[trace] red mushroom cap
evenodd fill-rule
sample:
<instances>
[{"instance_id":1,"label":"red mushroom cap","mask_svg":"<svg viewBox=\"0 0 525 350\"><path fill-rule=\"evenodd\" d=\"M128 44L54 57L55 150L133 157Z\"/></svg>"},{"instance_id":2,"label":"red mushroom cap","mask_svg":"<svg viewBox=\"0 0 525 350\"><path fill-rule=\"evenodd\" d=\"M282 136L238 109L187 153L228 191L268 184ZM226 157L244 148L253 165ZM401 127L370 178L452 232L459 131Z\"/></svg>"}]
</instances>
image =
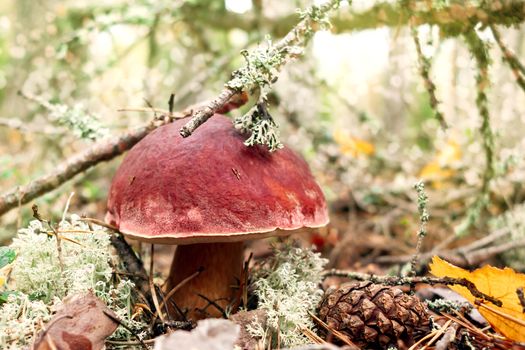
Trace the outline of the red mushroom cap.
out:
<instances>
[{"instance_id":1,"label":"red mushroom cap","mask_svg":"<svg viewBox=\"0 0 525 350\"><path fill-rule=\"evenodd\" d=\"M125 158L113 179L109 195L106 221L118 227L120 231L132 238L158 243L183 244L238 241L273 235L275 229L292 230L304 227L318 227L326 225L328 221L327 206L322 192L303 159L287 147L272 153L262 146L248 147L243 144L245 137L235 130L227 116L215 115L187 138L182 138L178 132L188 119L183 119L158 128L133 147Z\"/></svg>"}]
</instances>

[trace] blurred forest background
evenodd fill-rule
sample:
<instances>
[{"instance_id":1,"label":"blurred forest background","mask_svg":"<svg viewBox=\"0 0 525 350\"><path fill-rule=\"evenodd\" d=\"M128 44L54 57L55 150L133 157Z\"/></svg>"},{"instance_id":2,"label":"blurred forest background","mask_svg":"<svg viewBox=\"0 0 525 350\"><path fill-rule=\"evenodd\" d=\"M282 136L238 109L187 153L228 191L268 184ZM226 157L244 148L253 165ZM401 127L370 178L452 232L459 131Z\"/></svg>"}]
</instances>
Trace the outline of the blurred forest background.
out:
<instances>
[{"instance_id":1,"label":"blurred forest background","mask_svg":"<svg viewBox=\"0 0 525 350\"><path fill-rule=\"evenodd\" d=\"M516 83L516 76L524 79L518 63L509 64L502 53L508 49L518 57L525 56L525 28L518 24L524 19L522 1L469 1L437 0L419 1L419 12L407 13L397 2L356 0L350 5L344 1L333 17L330 29L317 32L301 57L285 66L269 97L271 114L279 125L283 142L304 154L332 206L332 224L311 238L320 248L332 254L332 266L354 267L372 262L407 262L414 249L419 222L414 185L421 178L427 185L431 218L423 251L454 252L477 237L492 237L487 246L493 251L479 250L461 265L475 264L497 256L504 264L525 269L518 250L506 252L509 247L520 248L525 245L525 159L525 84ZM310 6L310 1L242 0L160 0L110 1L4 0L0 2L0 184L1 193L56 169L59 163L105 137L147 123L153 116L148 106L167 109L170 94L175 93L175 111L217 95L232 72L245 62L240 52L266 42L267 33L276 41L300 20L295 8ZM75 192L69 211L103 219L108 186L119 163L119 159L99 165L34 201L48 218L60 218L70 193ZM0 217L0 244L7 244L12 236L31 219L30 203ZM449 128L443 129L429 98L429 82L420 71L421 63L429 69L430 85L435 84L439 110ZM485 82L476 61L482 49L474 43L488 46L490 86ZM472 16L487 21L465 35L464 26ZM408 19L413 15L417 18L415 30L421 48L419 57ZM123 108L145 108L145 112L118 112ZM248 111L250 105L229 114L236 116ZM483 110L485 90L488 95L488 111ZM498 46L495 33L505 48Z\"/></svg>"}]
</instances>

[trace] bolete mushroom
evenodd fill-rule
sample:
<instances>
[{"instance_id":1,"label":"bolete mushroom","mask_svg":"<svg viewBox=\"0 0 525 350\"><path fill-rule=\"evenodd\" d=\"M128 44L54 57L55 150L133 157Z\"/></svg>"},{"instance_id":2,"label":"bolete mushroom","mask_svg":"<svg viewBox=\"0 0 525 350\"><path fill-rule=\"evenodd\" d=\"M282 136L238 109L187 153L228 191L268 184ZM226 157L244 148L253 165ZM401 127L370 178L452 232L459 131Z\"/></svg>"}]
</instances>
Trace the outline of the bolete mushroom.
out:
<instances>
[{"instance_id":1,"label":"bolete mushroom","mask_svg":"<svg viewBox=\"0 0 525 350\"><path fill-rule=\"evenodd\" d=\"M293 230L305 227L318 227L326 225L328 221L326 202L305 161L288 147L271 153L263 146L248 147L244 145L245 136L238 132L226 116L214 115L188 138L182 138L178 132L187 119L183 119L158 128L138 143L130 150L114 176L109 193L106 221L115 226L128 237L146 242L178 245L175 254L166 288L170 289L203 266L203 272L174 294L173 299L178 306L189 310L188 316L195 319L204 316L197 311L209 304L198 293L224 307L233 293L231 288L241 271L243 255L243 241L277 235L277 230ZM211 307L206 310L213 316L221 315Z\"/></svg>"}]
</instances>

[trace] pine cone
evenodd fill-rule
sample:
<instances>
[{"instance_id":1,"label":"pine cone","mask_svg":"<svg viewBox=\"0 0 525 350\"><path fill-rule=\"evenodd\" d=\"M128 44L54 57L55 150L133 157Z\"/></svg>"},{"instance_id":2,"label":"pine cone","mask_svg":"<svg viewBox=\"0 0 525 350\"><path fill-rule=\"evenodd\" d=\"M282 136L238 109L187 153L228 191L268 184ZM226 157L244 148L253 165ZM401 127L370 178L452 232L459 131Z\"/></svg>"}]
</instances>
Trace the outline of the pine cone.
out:
<instances>
[{"instance_id":1,"label":"pine cone","mask_svg":"<svg viewBox=\"0 0 525 350\"><path fill-rule=\"evenodd\" d=\"M408 295L398 288L365 282L356 282L343 285L337 290L327 291L319 307L319 317L331 327L343 333L359 346L376 348L394 344L400 339L407 344L413 343L413 335L416 328L428 325L428 311L422 302L415 296Z\"/></svg>"}]
</instances>

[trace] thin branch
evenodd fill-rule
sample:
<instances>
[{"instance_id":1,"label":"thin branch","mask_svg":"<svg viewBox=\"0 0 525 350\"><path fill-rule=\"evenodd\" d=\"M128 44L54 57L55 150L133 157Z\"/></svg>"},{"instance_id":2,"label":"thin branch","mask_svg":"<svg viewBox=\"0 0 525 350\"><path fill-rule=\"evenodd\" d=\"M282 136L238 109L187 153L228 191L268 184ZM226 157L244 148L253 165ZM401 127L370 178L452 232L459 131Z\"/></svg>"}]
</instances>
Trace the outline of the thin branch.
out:
<instances>
[{"instance_id":1,"label":"thin branch","mask_svg":"<svg viewBox=\"0 0 525 350\"><path fill-rule=\"evenodd\" d=\"M502 41L501 36L499 32L494 25L490 25L490 28L497 43L502 53L504 61L508 64L511 70L515 77L516 81L523 91L525 92L525 77L524 79L525 71L525 67L519 60L516 56Z\"/></svg>"},{"instance_id":2,"label":"thin branch","mask_svg":"<svg viewBox=\"0 0 525 350\"><path fill-rule=\"evenodd\" d=\"M149 278L148 278L151 296L157 313L163 323L166 321L162 312L161 308L159 304L156 287L153 281L154 261L154 244L151 244L150 264L149 269Z\"/></svg>"},{"instance_id":3,"label":"thin branch","mask_svg":"<svg viewBox=\"0 0 525 350\"><path fill-rule=\"evenodd\" d=\"M149 291L149 279L142 261L138 258L133 250L125 240L121 234L117 231L110 236L111 244L116 250L123 264L135 285L137 290L143 295L148 295Z\"/></svg>"},{"instance_id":4,"label":"thin branch","mask_svg":"<svg viewBox=\"0 0 525 350\"><path fill-rule=\"evenodd\" d=\"M425 264L432 259L433 256L437 255L442 257L456 265L464 267L472 266L476 266L486 261L499 254L515 249L520 249L525 247L525 239L518 240L506 241L497 245L491 246L495 241L500 240L510 233L507 228L495 231L486 237L481 238L466 246L448 250L435 250L422 254L419 259L421 264ZM410 255L403 255L401 256L386 256L378 257L376 262L383 264L402 264L408 262L413 257Z\"/></svg>"},{"instance_id":5,"label":"thin branch","mask_svg":"<svg viewBox=\"0 0 525 350\"><path fill-rule=\"evenodd\" d=\"M47 135L59 135L64 133L64 131L54 127L37 125L25 123L18 119L0 118L0 126L6 127L10 129L16 130L22 133L31 133Z\"/></svg>"},{"instance_id":6,"label":"thin branch","mask_svg":"<svg viewBox=\"0 0 525 350\"><path fill-rule=\"evenodd\" d=\"M421 44L418 35L418 31L416 27L411 23L411 34L415 45L418 58L420 74L424 82L424 84L429 96L430 105L434 113L435 117L439 122L442 129L447 129L448 126L443 114L439 108L439 102L436 96L436 85L430 77L431 62L429 58L425 57L422 51Z\"/></svg>"},{"instance_id":7,"label":"thin branch","mask_svg":"<svg viewBox=\"0 0 525 350\"><path fill-rule=\"evenodd\" d=\"M23 186L18 186L0 195L0 216L21 204L25 204L55 189L78 174L87 170L101 162L110 160L128 150L134 145L148 134L152 129L148 126L142 127L129 131L120 136L111 138L95 144L84 151L68 159L64 162L56 167L55 170Z\"/></svg>"},{"instance_id":8,"label":"thin branch","mask_svg":"<svg viewBox=\"0 0 525 350\"><path fill-rule=\"evenodd\" d=\"M330 0L318 7L312 7L305 13L316 13L316 18L313 16L306 16L294 27L278 42L273 47L275 53L282 53L288 58L293 56L293 52L288 52L287 48L299 44L306 45L311 35L307 35L323 26L314 26L313 23L339 5L340 0ZM236 89L226 86L217 97L211 100L209 104L195 113L190 121L180 129L180 134L184 137L188 137L201 125L205 122L233 96L238 92L245 90L249 86L243 86ZM287 63L287 60L283 60L276 69Z\"/></svg>"},{"instance_id":9,"label":"thin branch","mask_svg":"<svg viewBox=\"0 0 525 350\"><path fill-rule=\"evenodd\" d=\"M399 2L380 1L365 10L353 11L346 9L339 11L329 19L333 26L331 31L335 33L373 29L385 26L390 27L397 27L407 25L410 18L414 17L415 25L438 25L445 29L456 29L461 26L468 27L475 23L492 24L499 24L507 26L518 25L525 19L525 3L520 0L498 1L499 6L480 6L470 1L455 1L452 5L440 7L432 6L432 2L418 1L422 7L415 10L412 17L400 7ZM255 21L260 21L265 27L270 28L272 37L283 37L288 31L297 21L297 14L292 14L274 18L260 17L257 13L250 12L239 14L230 11L226 11L217 16L210 16L206 12L193 10L190 5L183 5L180 10L187 13L186 17L191 21L205 23L207 27L223 30L239 29L245 31L253 30ZM428 2L431 6L425 6Z\"/></svg>"},{"instance_id":10,"label":"thin branch","mask_svg":"<svg viewBox=\"0 0 525 350\"><path fill-rule=\"evenodd\" d=\"M128 131L119 136L99 141L84 151L73 156L57 166L55 170L46 175L40 177L23 186L18 186L7 191L0 195L0 216L15 208L27 203L57 188L77 175L93 167L99 163L104 161L108 161L118 156L127 151L152 131L163 124L161 123L151 123ZM228 111L239 107L246 102L246 96L242 94L234 94L229 102L221 109L218 112L226 113ZM208 102L201 102L185 109L181 112L174 112L172 116L168 118L168 121L183 118L191 114L191 111Z\"/></svg>"},{"instance_id":11,"label":"thin branch","mask_svg":"<svg viewBox=\"0 0 525 350\"><path fill-rule=\"evenodd\" d=\"M383 284L392 286L401 285L412 285L421 283L433 285L437 284L452 285L459 285L467 288L474 297L483 300L488 301L497 306L501 306L503 302L489 295L480 292L472 282L466 279L460 279L445 277L441 278L421 276L423 277L409 277L387 276L381 276L361 273L343 270L332 269L323 272L323 276L327 277L331 276L348 278L359 281L369 281L373 283Z\"/></svg>"},{"instance_id":12,"label":"thin branch","mask_svg":"<svg viewBox=\"0 0 525 350\"><path fill-rule=\"evenodd\" d=\"M177 291L197 276L204 271L204 268L201 268L189 276L184 279L170 290L164 297L162 301L159 306L158 310L156 310L152 317L150 325L150 330L151 330L155 322L157 317L160 315L160 311ZM167 323L164 320L163 323ZM180 314L184 316L182 313Z\"/></svg>"},{"instance_id":13,"label":"thin branch","mask_svg":"<svg viewBox=\"0 0 525 350\"><path fill-rule=\"evenodd\" d=\"M113 321L124 328L134 336L142 346L146 349L150 349L146 344L144 340L130 327L120 319L114 315L110 313L105 310L102 310L105 315Z\"/></svg>"},{"instance_id":14,"label":"thin branch","mask_svg":"<svg viewBox=\"0 0 525 350\"><path fill-rule=\"evenodd\" d=\"M418 197L417 200L419 216L420 226L417 235L417 240L415 252L411 260L411 268L408 276L416 276L416 269L419 258L421 252L423 241L427 233L426 226L429 220L430 215L427 209L428 199L425 190L424 182L420 181L413 186L417 192Z\"/></svg>"}]
</instances>

